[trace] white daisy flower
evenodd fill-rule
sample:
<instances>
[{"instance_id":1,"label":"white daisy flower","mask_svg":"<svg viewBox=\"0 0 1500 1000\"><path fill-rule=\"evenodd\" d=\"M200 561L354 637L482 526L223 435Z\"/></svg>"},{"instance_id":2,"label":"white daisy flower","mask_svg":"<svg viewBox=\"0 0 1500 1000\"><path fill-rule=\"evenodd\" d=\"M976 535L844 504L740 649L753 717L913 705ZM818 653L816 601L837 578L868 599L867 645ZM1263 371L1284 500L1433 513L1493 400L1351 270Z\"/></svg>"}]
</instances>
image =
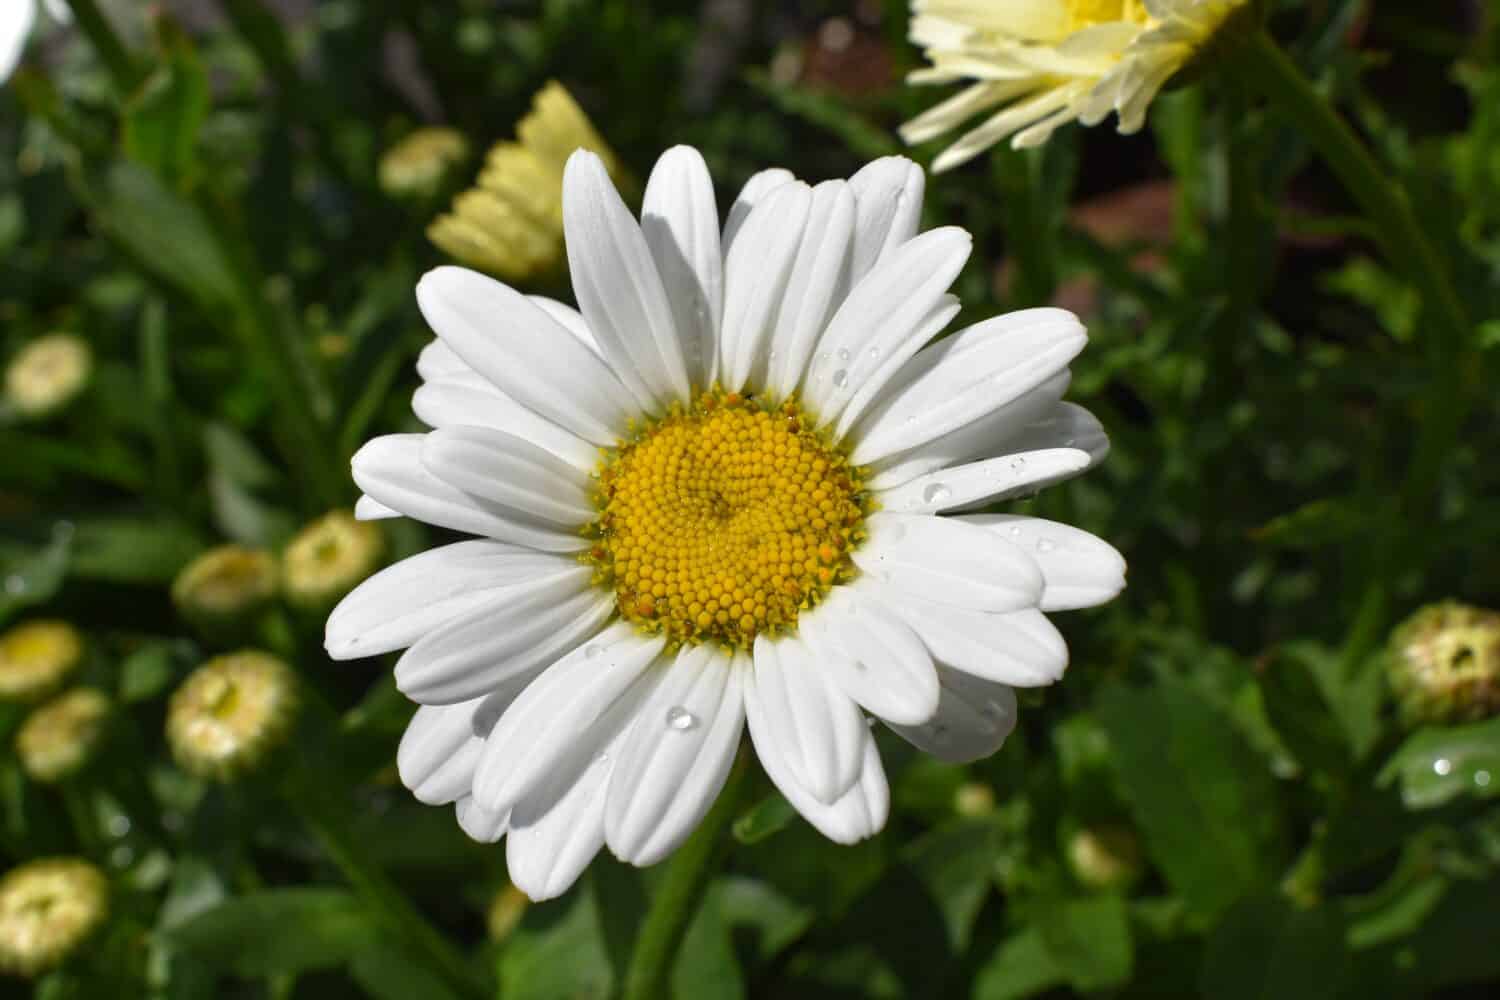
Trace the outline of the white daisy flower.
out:
<instances>
[{"instance_id":1,"label":"white daisy flower","mask_svg":"<svg viewBox=\"0 0 1500 1000\"><path fill-rule=\"evenodd\" d=\"M0 83L7 81L14 72L21 58L35 22L38 4L36 0L5 0L0 6ZM53 21L66 24L71 18L71 12L64 0L42 0L41 5Z\"/></svg>"},{"instance_id":2,"label":"white daisy flower","mask_svg":"<svg viewBox=\"0 0 1500 1000\"><path fill-rule=\"evenodd\" d=\"M456 803L460 824L477 840L506 838L511 879L534 899L563 893L603 845L624 861L648 866L675 850L707 812L726 778L746 727L769 778L819 831L845 844L873 835L886 821L890 797L867 714L943 760L966 761L995 752L1015 723L1014 687L1052 683L1064 672L1067 647L1043 612L1100 604L1123 587L1125 563L1109 545L1080 530L1032 517L959 513L1079 474L1105 454L1106 436L1086 410L1060 401L1086 333L1071 313L1035 308L982 322L926 347L960 308L947 290L970 254L970 236L952 226L917 234L925 178L908 159L882 158L849 178L810 186L777 169L752 177L721 223L709 174L697 151L681 146L664 153L651 174L638 224L591 152L573 154L563 180L566 244L579 311L456 267L437 268L419 282L417 300L439 338L421 353L414 411L432 430L376 438L353 458L362 518L404 515L482 538L440 547L391 566L363 583L329 617L327 651L347 659L407 648L395 667L398 687L420 705L397 755L402 779L424 803Z\"/></svg>"},{"instance_id":3,"label":"white daisy flower","mask_svg":"<svg viewBox=\"0 0 1500 1000\"><path fill-rule=\"evenodd\" d=\"M1245 0L912 0L911 41L923 47L932 66L912 72L907 81L916 84L946 84L970 79L968 87L905 124L899 132L909 145L960 128L977 115L994 112L936 158L932 168L938 172L960 165L1010 136L1016 148L1041 145L1058 126L1077 120L1090 127L1116 111L1122 135L1140 130L1148 107L1163 85L1197 54Z\"/></svg>"}]
</instances>

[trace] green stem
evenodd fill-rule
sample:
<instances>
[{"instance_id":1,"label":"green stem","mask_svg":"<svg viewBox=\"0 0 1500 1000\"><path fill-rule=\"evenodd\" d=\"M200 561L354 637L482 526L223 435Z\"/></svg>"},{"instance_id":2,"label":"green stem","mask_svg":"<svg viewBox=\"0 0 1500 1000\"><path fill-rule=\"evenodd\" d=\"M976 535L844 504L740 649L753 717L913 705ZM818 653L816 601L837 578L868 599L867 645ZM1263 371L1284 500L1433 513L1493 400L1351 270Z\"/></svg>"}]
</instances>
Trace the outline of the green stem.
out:
<instances>
[{"instance_id":1,"label":"green stem","mask_svg":"<svg viewBox=\"0 0 1500 1000\"><path fill-rule=\"evenodd\" d=\"M748 784L750 754L742 750L715 804L698 828L673 857L640 931L627 975L623 993L624 1000L658 1000L667 994L666 984L675 958L686 930L728 844L725 834L742 807L741 799Z\"/></svg>"},{"instance_id":2,"label":"green stem","mask_svg":"<svg viewBox=\"0 0 1500 1000\"><path fill-rule=\"evenodd\" d=\"M95 0L67 0L76 22L104 63L122 97L128 95L139 81L138 69L114 28L100 10Z\"/></svg>"},{"instance_id":3,"label":"green stem","mask_svg":"<svg viewBox=\"0 0 1500 1000\"><path fill-rule=\"evenodd\" d=\"M312 832L328 856L389 931L421 957L435 975L447 983L458 996L482 1000L492 993L473 971L463 956L442 933L432 926L410 901L363 853L331 811L317 790L306 786L294 775L282 784L284 795Z\"/></svg>"}]
</instances>

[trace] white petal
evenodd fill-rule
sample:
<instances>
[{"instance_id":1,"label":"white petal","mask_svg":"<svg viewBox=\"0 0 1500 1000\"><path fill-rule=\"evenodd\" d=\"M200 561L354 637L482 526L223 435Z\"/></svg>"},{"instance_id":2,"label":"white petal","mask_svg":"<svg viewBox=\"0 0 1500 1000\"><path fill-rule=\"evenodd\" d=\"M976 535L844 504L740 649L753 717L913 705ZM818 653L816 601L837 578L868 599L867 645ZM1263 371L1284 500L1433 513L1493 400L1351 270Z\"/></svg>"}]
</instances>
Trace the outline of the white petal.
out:
<instances>
[{"instance_id":1,"label":"white petal","mask_svg":"<svg viewBox=\"0 0 1500 1000\"><path fill-rule=\"evenodd\" d=\"M674 400L686 400L690 392L680 337L662 281L640 227L617 193L599 156L581 148L571 155L564 171L563 192L564 233L573 289L589 328L614 371L644 410L657 412Z\"/></svg>"},{"instance_id":2,"label":"white petal","mask_svg":"<svg viewBox=\"0 0 1500 1000\"><path fill-rule=\"evenodd\" d=\"M854 563L872 578L891 587L936 602L988 612L1004 612L1035 606L1043 590L1043 578L1035 560L1025 551L998 535L952 518L878 512L867 519L868 541L851 553Z\"/></svg>"},{"instance_id":3,"label":"white petal","mask_svg":"<svg viewBox=\"0 0 1500 1000\"><path fill-rule=\"evenodd\" d=\"M661 154L646 184L640 226L663 283L681 340L689 381L696 386L705 386L716 348L723 305L723 255L720 242L720 223L711 177L700 153L689 146L676 146Z\"/></svg>"},{"instance_id":4,"label":"white petal","mask_svg":"<svg viewBox=\"0 0 1500 1000\"><path fill-rule=\"evenodd\" d=\"M775 744L790 776L818 801L830 803L843 796L858 778L862 760L865 725L862 713L831 677L828 667L797 637L770 639L763 636L756 639L753 666L747 673L745 684L746 711L752 730L760 729L755 740Z\"/></svg>"},{"instance_id":5,"label":"white petal","mask_svg":"<svg viewBox=\"0 0 1500 1000\"><path fill-rule=\"evenodd\" d=\"M794 174L783 168L769 168L752 175L730 207L724 227L722 241L723 254L727 258L732 244L755 205L765 196L778 187L795 180Z\"/></svg>"},{"instance_id":6,"label":"white petal","mask_svg":"<svg viewBox=\"0 0 1500 1000\"><path fill-rule=\"evenodd\" d=\"M362 582L333 609L326 624L325 647L333 659L366 657L408 646L436 628L478 608L505 603L528 591L585 593L589 586L591 568L570 557L550 554L491 540L469 540L431 549L388 566Z\"/></svg>"},{"instance_id":7,"label":"white petal","mask_svg":"<svg viewBox=\"0 0 1500 1000\"><path fill-rule=\"evenodd\" d=\"M484 605L442 625L419 640L396 662L395 673L398 688L411 699L425 704L446 704L485 694L510 677L532 671L551 662L593 637L616 612L615 597L589 589L579 592L570 580L567 585L545 584L529 588L515 587L498 606Z\"/></svg>"},{"instance_id":8,"label":"white petal","mask_svg":"<svg viewBox=\"0 0 1500 1000\"><path fill-rule=\"evenodd\" d=\"M586 541L575 532L545 528L529 522L513 510L457 489L429 472L421 462L422 434L382 435L366 443L350 462L355 483L376 501L403 514L434 525L553 552L577 551L588 546Z\"/></svg>"},{"instance_id":9,"label":"white petal","mask_svg":"<svg viewBox=\"0 0 1500 1000\"><path fill-rule=\"evenodd\" d=\"M737 391L764 369L767 344L789 282L812 201L811 188L799 181L782 185L762 199L750 215L726 258L724 309L716 376L726 390Z\"/></svg>"},{"instance_id":10,"label":"white petal","mask_svg":"<svg viewBox=\"0 0 1500 1000\"><path fill-rule=\"evenodd\" d=\"M616 624L551 665L527 688L503 716L489 737L473 788L478 802L492 810L507 808L528 797L537 802L568 787L615 735L632 721L643 698L647 697L662 671L648 670L657 660L666 640L639 636L628 622Z\"/></svg>"},{"instance_id":11,"label":"white petal","mask_svg":"<svg viewBox=\"0 0 1500 1000\"><path fill-rule=\"evenodd\" d=\"M13 73L22 55L34 22L36 11L34 0L9 0L0 6L0 83L4 83Z\"/></svg>"},{"instance_id":12,"label":"white petal","mask_svg":"<svg viewBox=\"0 0 1500 1000\"><path fill-rule=\"evenodd\" d=\"M1096 465L1109 453L1109 441L1101 424L1089 411L1074 403L1062 402L1055 405L1044 414L1029 422L1003 441L1000 450L1007 452L1020 452L1052 448L1075 448L1089 453L1089 467Z\"/></svg>"},{"instance_id":13,"label":"white petal","mask_svg":"<svg viewBox=\"0 0 1500 1000\"><path fill-rule=\"evenodd\" d=\"M920 167L904 157L890 156L874 160L852 176L849 183L858 201L858 220L855 227L851 277L856 283L888 253L915 236L919 224L926 178Z\"/></svg>"},{"instance_id":14,"label":"white petal","mask_svg":"<svg viewBox=\"0 0 1500 1000\"><path fill-rule=\"evenodd\" d=\"M494 813L478 805L470 795L466 795L455 802L455 810L457 822L466 835L479 843L495 843L507 832L510 813Z\"/></svg>"},{"instance_id":15,"label":"white petal","mask_svg":"<svg viewBox=\"0 0 1500 1000\"><path fill-rule=\"evenodd\" d=\"M934 603L906 593L878 587L872 588L874 598L913 629L936 662L992 681L1018 687L1035 687L1053 683L1061 677L1068 663L1068 651L1062 636L1042 612L1034 608L998 614Z\"/></svg>"},{"instance_id":16,"label":"white petal","mask_svg":"<svg viewBox=\"0 0 1500 1000\"><path fill-rule=\"evenodd\" d=\"M356 502L354 508L354 515L357 521L372 521L402 517L400 512L385 506L367 495L361 495Z\"/></svg>"},{"instance_id":17,"label":"white petal","mask_svg":"<svg viewBox=\"0 0 1500 1000\"><path fill-rule=\"evenodd\" d=\"M851 461L863 466L926 443L971 423L1020 398L1061 371L1082 350L1087 338L1083 327L1070 312L1048 308L1010 314L972 326L919 352L894 379L880 401L865 415Z\"/></svg>"},{"instance_id":18,"label":"white petal","mask_svg":"<svg viewBox=\"0 0 1500 1000\"><path fill-rule=\"evenodd\" d=\"M605 843L605 815L608 780L626 734L623 730L608 741L590 765L574 778L560 797L522 801L510 813L510 826L507 844L507 867L512 882L535 902L557 897L571 887Z\"/></svg>"},{"instance_id":19,"label":"white petal","mask_svg":"<svg viewBox=\"0 0 1500 1000\"><path fill-rule=\"evenodd\" d=\"M840 799L831 804L820 803L790 775L778 744L761 742L753 728L751 732L757 754L767 775L794 808L826 837L838 843L852 844L872 836L884 826L889 812L889 790L873 735L865 729L859 779Z\"/></svg>"},{"instance_id":20,"label":"white petal","mask_svg":"<svg viewBox=\"0 0 1500 1000\"><path fill-rule=\"evenodd\" d=\"M434 428L461 426L488 427L521 437L543 448L585 473L592 470L598 465L597 447L518 403L494 387L479 388L461 381L440 379L428 382L417 389L412 400L413 412L425 423Z\"/></svg>"},{"instance_id":21,"label":"white petal","mask_svg":"<svg viewBox=\"0 0 1500 1000\"><path fill-rule=\"evenodd\" d=\"M1126 562L1118 551L1101 539L1076 527L1040 518L999 514L962 516L960 520L987 528L1030 553L1041 569L1044 587L1039 606L1044 611L1066 610L1091 607L1108 602L1125 587Z\"/></svg>"},{"instance_id":22,"label":"white petal","mask_svg":"<svg viewBox=\"0 0 1500 1000\"><path fill-rule=\"evenodd\" d=\"M433 431L424 438L420 458L428 471L456 488L550 525L576 530L597 516L588 496L589 476L542 448L516 435L484 427L458 426Z\"/></svg>"},{"instance_id":23,"label":"white petal","mask_svg":"<svg viewBox=\"0 0 1500 1000\"><path fill-rule=\"evenodd\" d=\"M1014 728L1017 720L1016 697L1012 688L939 666L941 693L938 711L929 721L917 726L890 726L893 730L918 748L948 763L966 763L987 757L998 751Z\"/></svg>"},{"instance_id":24,"label":"white petal","mask_svg":"<svg viewBox=\"0 0 1500 1000\"><path fill-rule=\"evenodd\" d=\"M775 398L785 398L795 393L831 316L845 298L849 289L850 251L856 203L847 183L829 180L812 188L808 218L771 335L766 386Z\"/></svg>"},{"instance_id":25,"label":"white petal","mask_svg":"<svg viewBox=\"0 0 1500 1000\"><path fill-rule=\"evenodd\" d=\"M515 401L594 444L613 445L638 406L605 363L530 300L501 283L476 272L445 265L427 273L418 283L417 296L422 313L434 330L461 358Z\"/></svg>"},{"instance_id":26,"label":"white petal","mask_svg":"<svg viewBox=\"0 0 1500 1000\"><path fill-rule=\"evenodd\" d=\"M847 695L873 714L896 723L915 724L929 719L938 706L939 688L932 658L915 633L883 606L864 598L857 585L836 587L818 607L802 613L799 619L800 631L820 664Z\"/></svg>"},{"instance_id":27,"label":"white petal","mask_svg":"<svg viewBox=\"0 0 1500 1000\"><path fill-rule=\"evenodd\" d=\"M417 358L416 367L419 375L425 382L464 374L475 374L470 366L447 344L440 338L435 338L422 349Z\"/></svg>"},{"instance_id":28,"label":"white petal","mask_svg":"<svg viewBox=\"0 0 1500 1000\"><path fill-rule=\"evenodd\" d=\"M472 735L471 720L480 698L451 705L419 707L410 721L398 746L397 769L402 782L418 800L431 805L448 804L469 793L482 742Z\"/></svg>"},{"instance_id":29,"label":"white petal","mask_svg":"<svg viewBox=\"0 0 1500 1000\"><path fill-rule=\"evenodd\" d=\"M857 283L836 313L818 345L817 359L804 386L804 395L823 425L837 424L841 436L903 363L948 322L959 306L946 291L963 266L972 247L969 235L961 229L946 227L919 235L883 258L880 264Z\"/></svg>"},{"instance_id":30,"label":"white petal","mask_svg":"<svg viewBox=\"0 0 1500 1000\"><path fill-rule=\"evenodd\" d=\"M527 296L528 300L535 304L594 353L602 357L602 353L594 336L582 314L577 310L561 302L546 296L532 294Z\"/></svg>"},{"instance_id":31,"label":"white petal","mask_svg":"<svg viewBox=\"0 0 1500 1000\"><path fill-rule=\"evenodd\" d=\"M625 741L610 778L606 809L606 840L612 852L622 860L639 866L652 865L680 846L713 805L732 766L744 725L744 709L740 678L743 671L735 669L729 656L710 646L685 647L666 670Z\"/></svg>"},{"instance_id":32,"label":"white petal","mask_svg":"<svg viewBox=\"0 0 1500 1000\"><path fill-rule=\"evenodd\" d=\"M919 514L961 509L1034 494L1041 489L1077 475L1090 465L1088 452L1070 448L1058 448L1008 455L945 469L919 476L900 485L877 493L883 509L892 512Z\"/></svg>"}]
</instances>

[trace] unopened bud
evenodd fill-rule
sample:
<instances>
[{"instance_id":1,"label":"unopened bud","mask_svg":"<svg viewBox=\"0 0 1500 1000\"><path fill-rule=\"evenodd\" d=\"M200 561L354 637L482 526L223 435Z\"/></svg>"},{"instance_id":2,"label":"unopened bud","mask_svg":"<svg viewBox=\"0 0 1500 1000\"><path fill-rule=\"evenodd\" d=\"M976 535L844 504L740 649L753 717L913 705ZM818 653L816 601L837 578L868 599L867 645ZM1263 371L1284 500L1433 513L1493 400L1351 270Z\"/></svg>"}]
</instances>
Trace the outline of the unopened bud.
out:
<instances>
[{"instance_id":1,"label":"unopened bud","mask_svg":"<svg viewBox=\"0 0 1500 1000\"><path fill-rule=\"evenodd\" d=\"M1481 720L1500 713L1500 613L1455 602L1445 602L1423 607L1394 630L1387 655L1388 675L1405 720L1410 724L1442 724Z\"/></svg>"},{"instance_id":2,"label":"unopened bud","mask_svg":"<svg viewBox=\"0 0 1500 1000\"><path fill-rule=\"evenodd\" d=\"M10 870L0 880L0 970L31 978L60 965L105 921L108 904L108 884L104 875L92 864L77 858L52 858L30 861Z\"/></svg>"},{"instance_id":3,"label":"unopened bud","mask_svg":"<svg viewBox=\"0 0 1500 1000\"><path fill-rule=\"evenodd\" d=\"M286 738L295 717L298 699L295 674L280 660L265 652L246 650L214 658L190 674L169 700L166 727L167 739L175 759L185 770L200 776L227 782L255 768Z\"/></svg>"},{"instance_id":4,"label":"unopened bud","mask_svg":"<svg viewBox=\"0 0 1500 1000\"><path fill-rule=\"evenodd\" d=\"M78 337L63 333L54 333L35 339L23 347L10 362L5 374L5 398L16 411L27 417L40 418L61 410L76 397L87 384L92 370L92 353L87 343Z\"/></svg>"},{"instance_id":5,"label":"unopened bud","mask_svg":"<svg viewBox=\"0 0 1500 1000\"><path fill-rule=\"evenodd\" d=\"M103 740L111 712L111 704L107 696L97 689L82 687L64 693L32 711L17 731L16 748L23 770L34 780L45 783L58 782L75 774L90 760Z\"/></svg>"},{"instance_id":6,"label":"unopened bud","mask_svg":"<svg viewBox=\"0 0 1500 1000\"><path fill-rule=\"evenodd\" d=\"M282 586L288 602L303 610L322 613L328 610L380 567L384 553L384 538L379 524L357 520L351 511L336 510L321 517L304 527L287 546L282 557Z\"/></svg>"},{"instance_id":7,"label":"unopened bud","mask_svg":"<svg viewBox=\"0 0 1500 1000\"><path fill-rule=\"evenodd\" d=\"M0 636L0 701L35 701L57 690L82 660L84 649L82 638L70 624L57 621L34 621L14 627Z\"/></svg>"},{"instance_id":8,"label":"unopened bud","mask_svg":"<svg viewBox=\"0 0 1500 1000\"><path fill-rule=\"evenodd\" d=\"M1139 842L1134 832L1125 826L1108 825L1095 828L1085 828L1074 833L1067 843L1067 858L1070 868L1078 881L1089 888L1108 891L1127 889L1139 879L1144 870Z\"/></svg>"},{"instance_id":9,"label":"unopened bud","mask_svg":"<svg viewBox=\"0 0 1500 1000\"><path fill-rule=\"evenodd\" d=\"M217 547L202 554L180 571L171 588L172 599L182 617L205 636L222 640L239 640L247 637L275 596L277 581L275 559L269 552L231 544Z\"/></svg>"}]
</instances>

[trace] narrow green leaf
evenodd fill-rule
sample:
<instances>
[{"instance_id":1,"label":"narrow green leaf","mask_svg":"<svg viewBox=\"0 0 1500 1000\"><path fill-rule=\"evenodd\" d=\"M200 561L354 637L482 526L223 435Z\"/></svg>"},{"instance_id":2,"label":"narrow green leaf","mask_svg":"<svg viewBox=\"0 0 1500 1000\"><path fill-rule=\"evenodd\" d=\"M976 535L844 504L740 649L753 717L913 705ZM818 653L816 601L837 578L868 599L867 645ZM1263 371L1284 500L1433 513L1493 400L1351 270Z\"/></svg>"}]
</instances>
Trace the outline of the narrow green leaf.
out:
<instances>
[{"instance_id":1,"label":"narrow green leaf","mask_svg":"<svg viewBox=\"0 0 1500 1000\"><path fill-rule=\"evenodd\" d=\"M192 528L175 519L139 517L84 518L77 522L73 543L72 572L79 576L125 583L169 583L180 569L202 550L204 543Z\"/></svg>"},{"instance_id":2,"label":"narrow green leaf","mask_svg":"<svg viewBox=\"0 0 1500 1000\"><path fill-rule=\"evenodd\" d=\"M302 887L266 890L230 899L161 933L171 947L185 951L243 976L283 975L339 965L379 943L377 928L367 906L350 893L340 890Z\"/></svg>"},{"instance_id":3,"label":"narrow green leaf","mask_svg":"<svg viewBox=\"0 0 1500 1000\"><path fill-rule=\"evenodd\" d=\"M182 187L190 183L195 173L195 149L199 131L209 110L211 98L207 73L198 58L190 39L166 17L157 18L158 57L155 67L141 86L126 103L123 115L123 138L126 155L150 168L172 185Z\"/></svg>"},{"instance_id":4,"label":"narrow green leaf","mask_svg":"<svg viewBox=\"0 0 1500 1000\"><path fill-rule=\"evenodd\" d=\"M69 566L72 532L57 532L50 543L38 549L9 548L0 551L0 624L4 623L22 609L49 600L61 586Z\"/></svg>"},{"instance_id":5,"label":"narrow green leaf","mask_svg":"<svg viewBox=\"0 0 1500 1000\"><path fill-rule=\"evenodd\" d=\"M1032 915L1036 929L1053 963L1072 986L1081 991L1088 992L1119 986L1129 980L1133 967L1133 945L1127 909L1122 897L1106 895L1087 899L1049 901L1036 908Z\"/></svg>"},{"instance_id":6,"label":"narrow green leaf","mask_svg":"<svg viewBox=\"0 0 1500 1000\"><path fill-rule=\"evenodd\" d=\"M741 843L749 845L757 843L778 833L797 818L797 813L788 801L778 793L773 793L736 819L731 829L734 836Z\"/></svg>"},{"instance_id":7,"label":"narrow green leaf","mask_svg":"<svg viewBox=\"0 0 1500 1000\"><path fill-rule=\"evenodd\" d=\"M1489 799L1500 793L1500 717L1482 722L1458 726L1423 728L1412 735L1389 759L1377 779L1382 787L1398 785L1404 802L1410 809L1427 809L1443 805L1463 795Z\"/></svg>"}]
</instances>

